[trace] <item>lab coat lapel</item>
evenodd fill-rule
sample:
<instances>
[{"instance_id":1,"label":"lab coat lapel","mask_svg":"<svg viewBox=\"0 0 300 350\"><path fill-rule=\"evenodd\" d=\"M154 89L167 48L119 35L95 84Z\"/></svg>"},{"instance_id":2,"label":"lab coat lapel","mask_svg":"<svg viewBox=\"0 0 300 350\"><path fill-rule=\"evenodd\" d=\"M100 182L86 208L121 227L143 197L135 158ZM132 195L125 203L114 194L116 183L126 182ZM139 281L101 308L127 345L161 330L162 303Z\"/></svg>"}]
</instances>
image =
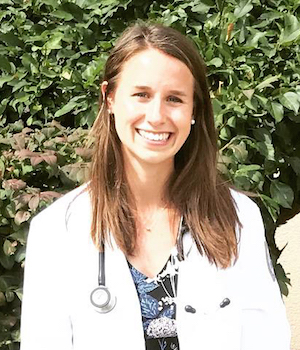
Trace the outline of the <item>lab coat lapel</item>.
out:
<instances>
[{"instance_id":1,"label":"lab coat lapel","mask_svg":"<svg viewBox=\"0 0 300 350\"><path fill-rule=\"evenodd\" d=\"M226 284L227 276L227 270L220 270L214 265L210 263L207 258L199 253L190 233L186 232L183 240L185 260L181 262L179 269L177 311L177 318L178 332L181 350L199 349L212 350L240 350L240 318L238 308L232 300L230 305L224 308L220 308L220 303L226 298L231 297L230 292L230 287ZM186 311L186 306L191 306L194 313Z\"/></svg>"},{"instance_id":2,"label":"lab coat lapel","mask_svg":"<svg viewBox=\"0 0 300 350\"><path fill-rule=\"evenodd\" d=\"M101 314L94 309L90 300L90 294L97 286L97 279L99 271L99 254L89 234L91 212L88 194L84 193L72 206L68 221L68 230L70 237L70 245L69 250L72 269L70 273L73 281L73 286L70 290L71 318L74 334L74 350L88 349L93 350L120 349L141 350L145 349L145 345L139 301L134 283L125 257L112 238L112 246L107 245L105 251L105 273L106 285L110 292L115 295L117 300L115 308L106 314Z\"/></svg>"},{"instance_id":3,"label":"lab coat lapel","mask_svg":"<svg viewBox=\"0 0 300 350\"><path fill-rule=\"evenodd\" d=\"M111 292L116 296L117 302L115 307L110 316L114 319L115 329L119 334L114 336L116 341L121 346L117 347L115 346L105 347L114 349L121 348L135 350L140 350L145 349L145 343L142 322L140 304L135 286L127 262L126 258L121 250L117 246L112 237L112 247L106 247L105 253L106 267L106 283Z\"/></svg>"}]
</instances>

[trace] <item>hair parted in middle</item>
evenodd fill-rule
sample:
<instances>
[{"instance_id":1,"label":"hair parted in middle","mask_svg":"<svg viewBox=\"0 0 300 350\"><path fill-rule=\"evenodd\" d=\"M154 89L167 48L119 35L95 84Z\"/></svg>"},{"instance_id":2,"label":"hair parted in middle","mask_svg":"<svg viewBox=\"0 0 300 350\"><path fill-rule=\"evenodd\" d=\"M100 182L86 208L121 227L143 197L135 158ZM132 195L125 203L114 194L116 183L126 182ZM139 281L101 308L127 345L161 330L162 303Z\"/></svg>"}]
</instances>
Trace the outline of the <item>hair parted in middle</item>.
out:
<instances>
[{"instance_id":1,"label":"hair parted in middle","mask_svg":"<svg viewBox=\"0 0 300 350\"><path fill-rule=\"evenodd\" d=\"M92 206L92 221L91 232L94 243L101 249L102 244L110 241L110 232L120 249L127 255L133 255L136 247L137 236L135 218L135 203L126 178L120 141L115 128L114 121L108 110L107 96L117 88L118 82L124 63L139 52L149 49L155 49L178 59L188 67L194 78L194 98L193 115L196 122L191 131L185 143L175 156L174 170L165 188L165 203L175 208L183 217L185 222L192 234L198 249L201 254L205 253L209 261L222 268L229 267L237 256L237 241L236 228L240 226L234 201L231 195L228 183L221 179L217 170L217 138L212 107L206 75L206 68L194 44L186 37L176 30L159 24L135 24L125 30L112 50L107 60L103 77L103 81L108 81L106 95L102 102L101 108L93 127L93 135L95 139L94 151L88 188L90 193Z\"/></svg>"}]
</instances>

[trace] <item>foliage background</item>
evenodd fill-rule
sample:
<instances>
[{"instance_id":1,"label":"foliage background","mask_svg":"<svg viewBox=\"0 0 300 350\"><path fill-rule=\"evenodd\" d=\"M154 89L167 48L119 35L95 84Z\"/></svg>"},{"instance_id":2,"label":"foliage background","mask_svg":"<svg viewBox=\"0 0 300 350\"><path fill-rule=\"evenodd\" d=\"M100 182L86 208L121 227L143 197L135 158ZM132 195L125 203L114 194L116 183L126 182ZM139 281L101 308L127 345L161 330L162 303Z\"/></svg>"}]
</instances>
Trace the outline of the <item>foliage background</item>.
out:
<instances>
[{"instance_id":1,"label":"foliage background","mask_svg":"<svg viewBox=\"0 0 300 350\"><path fill-rule=\"evenodd\" d=\"M85 180L90 156L86 137L98 110L99 85L106 57L115 40L127 25L138 19L158 21L176 28L193 39L207 64L220 147L220 171L239 188L256 193L262 210L275 271L283 294L288 294L289 279L277 261L280 253L275 244L274 236L275 228L300 211L300 140L300 67L299 63L300 13L300 0L164 0L160 1L136 0L0 0L0 179L1 183L0 196L0 349L19 349L20 301L22 297L22 277L24 264L26 240L30 218L57 197Z\"/></svg>"}]
</instances>

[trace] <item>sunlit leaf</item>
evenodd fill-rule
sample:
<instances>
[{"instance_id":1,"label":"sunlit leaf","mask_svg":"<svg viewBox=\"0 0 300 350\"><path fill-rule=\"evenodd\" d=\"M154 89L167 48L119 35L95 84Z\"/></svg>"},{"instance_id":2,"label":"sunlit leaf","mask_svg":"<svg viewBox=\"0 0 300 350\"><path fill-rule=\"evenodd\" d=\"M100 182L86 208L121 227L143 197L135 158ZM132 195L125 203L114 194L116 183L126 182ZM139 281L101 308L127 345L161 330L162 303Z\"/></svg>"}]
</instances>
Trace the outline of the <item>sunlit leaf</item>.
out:
<instances>
[{"instance_id":1,"label":"sunlit leaf","mask_svg":"<svg viewBox=\"0 0 300 350\"><path fill-rule=\"evenodd\" d=\"M14 76L12 75L7 75L5 76L1 76L0 79L0 88L2 88L4 84L8 82L13 80L14 78Z\"/></svg>"},{"instance_id":2,"label":"sunlit leaf","mask_svg":"<svg viewBox=\"0 0 300 350\"><path fill-rule=\"evenodd\" d=\"M73 19L73 15L71 13L61 10L57 10L53 12L52 11L51 15L58 18L63 19L67 21L69 21Z\"/></svg>"},{"instance_id":3,"label":"sunlit leaf","mask_svg":"<svg viewBox=\"0 0 300 350\"><path fill-rule=\"evenodd\" d=\"M271 102L271 110L270 112L271 114L278 123L283 119L284 115L284 109L282 105L276 102Z\"/></svg>"},{"instance_id":4,"label":"sunlit leaf","mask_svg":"<svg viewBox=\"0 0 300 350\"><path fill-rule=\"evenodd\" d=\"M291 208L294 198L294 193L292 189L289 185L283 183L277 180L273 180L271 183L270 190L271 195L274 200L279 204L285 208Z\"/></svg>"},{"instance_id":5,"label":"sunlit leaf","mask_svg":"<svg viewBox=\"0 0 300 350\"><path fill-rule=\"evenodd\" d=\"M295 112L296 113L298 113L300 104L300 99L298 94L294 92L286 92L284 95L279 97L279 99L283 106Z\"/></svg>"},{"instance_id":6,"label":"sunlit leaf","mask_svg":"<svg viewBox=\"0 0 300 350\"><path fill-rule=\"evenodd\" d=\"M279 44L282 45L290 44L290 43L299 39L300 37L300 24L297 17L293 15L289 14L286 14L285 19L285 26L281 33L279 40Z\"/></svg>"},{"instance_id":7,"label":"sunlit leaf","mask_svg":"<svg viewBox=\"0 0 300 350\"><path fill-rule=\"evenodd\" d=\"M216 67L220 67L221 66L223 62L221 61L223 60L217 57L215 58L214 58L206 63L208 64L206 65L210 66L212 65Z\"/></svg>"},{"instance_id":8,"label":"sunlit leaf","mask_svg":"<svg viewBox=\"0 0 300 350\"><path fill-rule=\"evenodd\" d=\"M261 90L265 88L266 87L272 87L273 89L273 85L271 83L278 81L278 76L273 76L275 77L270 77L266 79L262 82L256 86L257 91L258 90Z\"/></svg>"},{"instance_id":9,"label":"sunlit leaf","mask_svg":"<svg viewBox=\"0 0 300 350\"><path fill-rule=\"evenodd\" d=\"M242 0L242 2L241 0L236 8L235 7L234 14L237 19L243 17L250 12L253 8L252 1L250 0Z\"/></svg>"}]
</instances>

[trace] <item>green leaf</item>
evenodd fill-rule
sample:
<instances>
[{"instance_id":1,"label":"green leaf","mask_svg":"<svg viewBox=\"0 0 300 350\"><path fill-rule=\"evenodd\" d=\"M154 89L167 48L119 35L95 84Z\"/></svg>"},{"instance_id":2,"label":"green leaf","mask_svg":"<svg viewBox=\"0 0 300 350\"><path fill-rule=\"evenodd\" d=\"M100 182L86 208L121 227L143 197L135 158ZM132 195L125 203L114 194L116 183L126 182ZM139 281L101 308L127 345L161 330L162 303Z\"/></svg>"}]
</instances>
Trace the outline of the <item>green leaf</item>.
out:
<instances>
[{"instance_id":1,"label":"green leaf","mask_svg":"<svg viewBox=\"0 0 300 350\"><path fill-rule=\"evenodd\" d=\"M265 97L257 94L253 95L257 98L261 106L265 109L267 107L268 103L268 99Z\"/></svg>"},{"instance_id":2,"label":"green leaf","mask_svg":"<svg viewBox=\"0 0 300 350\"><path fill-rule=\"evenodd\" d=\"M22 64L26 67L29 72L33 72L31 73L34 74L38 72L38 63L30 54L24 53L22 57Z\"/></svg>"},{"instance_id":3,"label":"green leaf","mask_svg":"<svg viewBox=\"0 0 300 350\"><path fill-rule=\"evenodd\" d=\"M209 11L212 6L206 4L202 2L202 3L197 4L192 7L191 10L193 12L201 14L205 14Z\"/></svg>"},{"instance_id":4,"label":"green leaf","mask_svg":"<svg viewBox=\"0 0 300 350\"><path fill-rule=\"evenodd\" d=\"M0 179L2 179L6 169L4 162L0 159Z\"/></svg>"},{"instance_id":5,"label":"green leaf","mask_svg":"<svg viewBox=\"0 0 300 350\"><path fill-rule=\"evenodd\" d=\"M256 32L255 34L250 36L247 41L245 45L245 49L257 48L260 39L266 36L266 33L264 32Z\"/></svg>"},{"instance_id":6,"label":"green leaf","mask_svg":"<svg viewBox=\"0 0 300 350\"><path fill-rule=\"evenodd\" d=\"M27 233L25 230L19 230L15 232L8 236L8 238L15 240L21 243L21 244L25 244L26 243Z\"/></svg>"},{"instance_id":7,"label":"green leaf","mask_svg":"<svg viewBox=\"0 0 300 350\"><path fill-rule=\"evenodd\" d=\"M237 176L248 175L248 173L254 171L261 170L261 166L257 164L252 164L250 165L242 165L238 167L240 168L236 171L235 175Z\"/></svg>"},{"instance_id":8,"label":"green leaf","mask_svg":"<svg viewBox=\"0 0 300 350\"><path fill-rule=\"evenodd\" d=\"M259 142L257 143L259 151L267 160L274 161L275 159L275 150L273 145L271 142L267 142L267 141L265 142Z\"/></svg>"},{"instance_id":9,"label":"green leaf","mask_svg":"<svg viewBox=\"0 0 300 350\"><path fill-rule=\"evenodd\" d=\"M260 193L259 196L267 209L274 223L275 222L277 221L280 209L278 203L271 198L265 195Z\"/></svg>"},{"instance_id":10,"label":"green leaf","mask_svg":"<svg viewBox=\"0 0 300 350\"><path fill-rule=\"evenodd\" d=\"M54 117L57 118L68 113L77 107L79 107L79 103L73 99L73 100L70 101L55 113Z\"/></svg>"},{"instance_id":11,"label":"green leaf","mask_svg":"<svg viewBox=\"0 0 300 350\"><path fill-rule=\"evenodd\" d=\"M0 41L4 41L8 46L15 47L22 47L23 45L22 41L11 31L4 34L0 34Z\"/></svg>"},{"instance_id":12,"label":"green leaf","mask_svg":"<svg viewBox=\"0 0 300 350\"><path fill-rule=\"evenodd\" d=\"M9 61L5 56L1 55L0 56L0 68L4 70L9 73L11 72L11 66Z\"/></svg>"},{"instance_id":13,"label":"green leaf","mask_svg":"<svg viewBox=\"0 0 300 350\"><path fill-rule=\"evenodd\" d=\"M49 15L51 15L55 17L60 19L64 19L65 21L69 21L73 19L74 18L72 14L62 10L57 10L53 12Z\"/></svg>"},{"instance_id":14,"label":"green leaf","mask_svg":"<svg viewBox=\"0 0 300 350\"><path fill-rule=\"evenodd\" d=\"M286 296L288 295L288 290L287 285L291 285L290 280L286 275L286 274L281 264L276 264L275 267L275 272L277 279L278 279L280 288L282 293Z\"/></svg>"},{"instance_id":15,"label":"green leaf","mask_svg":"<svg viewBox=\"0 0 300 350\"><path fill-rule=\"evenodd\" d=\"M5 216L9 218L14 218L16 210L15 208L15 204L14 202L10 202L9 204L5 206Z\"/></svg>"},{"instance_id":16,"label":"green leaf","mask_svg":"<svg viewBox=\"0 0 300 350\"><path fill-rule=\"evenodd\" d=\"M5 269L10 270L14 265L15 261L14 256L10 255L6 255L3 250L4 249L0 248L0 263Z\"/></svg>"},{"instance_id":17,"label":"green leaf","mask_svg":"<svg viewBox=\"0 0 300 350\"><path fill-rule=\"evenodd\" d=\"M231 137L231 133L229 128L228 127L224 127L220 130L219 137L224 140L229 140Z\"/></svg>"},{"instance_id":18,"label":"green leaf","mask_svg":"<svg viewBox=\"0 0 300 350\"><path fill-rule=\"evenodd\" d=\"M253 132L256 139L267 143L271 143L272 141L271 133L270 133L268 129L264 128L257 128L259 129L255 129Z\"/></svg>"},{"instance_id":19,"label":"green leaf","mask_svg":"<svg viewBox=\"0 0 300 350\"><path fill-rule=\"evenodd\" d=\"M270 112L271 114L274 118L277 123L278 123L283 119L284 115L284 109L282 105L276 102L271 102L271 108Z\"/></svg>"},{"instance_id":20,"label":"green leaf","mask_svg":"<svg viewBox=\"0 0 300 350\"><path fill-rule=\"evenodd\" d=\"M18 263L20 263L25 260L26 252L26 248L27 247L23 246L19 248L14 255L15 261Z\"/></svg>"},{"instance_id":21,"label":"green leaf","mask_svg":"<svg viewBox=\"0 0 300 350\"><path fill-rule=\"evenodd\" d=\"M245 96L246 96L250 101L255 91L254 89L246 89L248 90L244 90L242 91Z\"/></svg>"},{"instance_id":22,"label":"green leaf","mask_svg":"<svg viewBox=\"0 0 300 350\"><path fill-rule=\"evenodd\" d=\"M23 288L19 288L14 291L19 299L22 301L23 293Z\"/></svg>"},{"instance_id":23,"label":"green leaf","mask_svg":"<svg viewBox=\"0 0 300 350\"><path fill-rule=\"evenodd\" d=\"M285 27L282 31L279 40L279 45L288 45L296 41L300 38L300 24L296 16L289 14L288 13L285 17Z\"/></svg>"},{"instance_id":24,"label":"green leaf","mask_svg":"<svg viewBox=\"0 0 300 350\"><path fill-rule=\"evenodd\" d=\"M4 84L8 82L13 80L14 78L14 76L12 75L8 75L6 76L1 76L0 79L0 88L2 88Z\"/></svg>"},{"instance_id":25,"label":"green leaf","mask_svg":"<svg viewBox=\"0 0 300 350\"><path fill-rule=\"evenodd\" d=\"M42 4L44 4L54 7L52 8L57 8L59 4L59 1L55 0L39 0L38 2Z\"/></svg>"},{"instance_id":26,"label":"green leaf","mask_svg":"<svg viewBox=\"0 0 300 350\"><path fill-rule=\"evenodd\" d=\"M5 296L3 292L0 292L0 307L4 306L6 304L6 300Z\"/></svg>"},{"instance_id":27,"label":"green leaf","mask_svg":"<svg viewBox=\"0 0 300 350\"><path fill-rule=\"evenodd\" d=\"M225 0L216 0L216 3L218 10L220 13L224 11L223 10L225 4Z\"/></svg>"},{"instance_id":28,"label":"green leaf","mask_svg":"<svg viewBox=\"0 0 300 350\"><path fill-rule=\"evenodd\" d=\"M19 283L19 281L16 275L6 274L8 275L4 275L0 276L0 291L5 292L8 290L9 290L14 287L17 287Z\"/></svg>"},{"instance_id":29,"label":"green leaf","mask_svg":"<svg viewBox=\"0 0 300 350\"><path fill-rule=\"evenodd\" d=\"M218 68L218 67L222 66L223 62L221 58L216 57L206 63L208 65L206 66L211 66L213 65Z\"/></svg>"},{"instance_id":30,"label":"green leaf","mask_svg":"<svg viewBox=\"0 0 300 350\"><path fill-rule=\"evenodd\" d=\"M244 142L239 143L241 144L236 145L232 145L231 144L230 149L232 149L234 155L239 162L245 162L248 156L248 152L246 148L246 146Z\"/></svg>"},{"instance_id":31,"label":"green leaf","mask_svg":"<svg viewBox=\"0 0 300 350\"><path fill-rule=\"evenodd\" d=\"M98 79L98 76L101 70L103 69L104 65L105 62L103 58L101 58L96 61L93 61L89 63L85 70L82 74L82 78L87 81L85 85L85 87L87 87L95 82L96 79Z\"/></svg>"},{"instance_id":32,"label":"green leaf","mask_svg":"<svg viewBox=\"0 0 300 350\"><path fill-rule=\"evenodd\" d=\"M297 114L299 110L300 103L299 102L299 97L297 93L293 92L286 92L284 95L279 98L279 99L283 106L290 110L294 111Z\"/></svg>"},{"instance_id":33,"label":"green leaf","mask_svg":"<svg viewBox=\"0 0 300 350\"><path fill-rule=\"evenodd\" d=\"M77 21L81 22L83 19L83 10L77 5L71 2L65 2L67 3L63 3L62 6L63 11L72 15Z\"/></svg>"},{"instance_id":34,"label":"green leaf","mask_svg":"<svg viewBox=\"0 0 300 350\"><path fill-rule=\"evenodd\" d=\"M255 129L253 132L256 139L260 141L261 142L257 142L258 149L261 154L267 158L267 159L272 161L275 160L275 151L274 146L272 142L272 138L270 133L268 129L264 128L258 128L260 129Z\"/></svg>"},{"instance_id":35,"label":"green leaf","mask_svg":"<svg viewBox=\"0 0 300 350\"><path fill-rule=\"evenodd\" d=\"M46 51L50 50L59 49L61 48L60 42L61 44L61 41L64 36L64 34L59 32L57 32L44 44L43 49L45 49Z\"/></svg>"},{"instance_id":36,"label":"green leaf","mask_svg":"<svg viewBox=\"0 0 300 350\"><path fill-rule=\"evenodd\" d=\"M49 68L49 69L46 67L42 67L41 69L41 73L47 77L48 77L52 79L59 75L59 74L54 71L54 70ZM43 86L43 80L41 83L41 86ZM51 53L49 52L51 51L47 52L47 53Z\"/></svg>"},{"instance_id":37,"label":"green leaf","mask_svg":"<svg viewBox=\"0 0 300 350\"><path fill-rule=\"evenodd\" d=\"M10 303L14 300L15 296L13 292L9 291L8 290L5 294L7 302Z\"/></svg>"},{"instance_id":38,"label":"green leaf","mask_svg":"<svg viewBox=\"0 0 300 350\"><path fill-rule=\"evenodd\" d=\"M235 9L234 11L234 15L237 19L243 17L247 14L253 9L252 0L241 0L239 4Z\"/></svg>"},{"instance_id":39,"label":"green leaf","mask_svg":"<svg viewBox=\"0 0 300 350\"><path fill-rule=\"evenodd\" d=\"M237 127L236 126L237 117L235 116L233 116L229 118L226 124L228 125L226 126L229 126L233 128Z\"/></svg>"},{"instance_id":40,"label":"green leaf","mask_svg":"<svg viewBox=\"0 0 300 350\"><path fill-rule=\"evenodd\" d=\"M13 93L18 90L25 86L28 86L29 84L26 80L22 80L20 81L16 84L14 86L12 90Z\"/></svg>"},{"instance_id":41,"label":"green leaf","mask_svg":"<svg viewBox=\"0 0 300 350\"><path fill-rule=\"evenodd\" d=\"M8 240L5 240L3 247L3 250L6 255L9 256L14 254L16 250L16 245L12 242Z\"/></svg>"},{"instance_id":42,"label":"green leaf","mask_svg":"<svg viewBox=\"0 0 300 350\"><path fill-rule=\"evenodd\" d=\"M290 156L289 161L293 169L298 176L300 175L300 158L298 157L291 157Z\"/></svg>"},{"instance_id":43,"label":"green leaf","mask_svg":"<svg viewBox=\"0 0 300 350\"><path fill-rule=\"evenodd\" d=\"M275 88L270 84L276 81L278 81L279 76L275 76L271 77L273 76L270 77L266 79L261 83L256 86L257 91L258 90L261 90L265 88L266 87L270 87Z\"/></svg>"},{"instance_id":44,"label":"green leaf","mask_svg":"<svg viewBox=\"0 0 300 350\"><path fill-rule=\"evenodd\" d=\"M273 180L271 183L270 189L271 197L280 205L285 208L291 208L294 198L294 193L291 187L288 185L279 181L280 180Z\"/></svg>"}]
</instances>

